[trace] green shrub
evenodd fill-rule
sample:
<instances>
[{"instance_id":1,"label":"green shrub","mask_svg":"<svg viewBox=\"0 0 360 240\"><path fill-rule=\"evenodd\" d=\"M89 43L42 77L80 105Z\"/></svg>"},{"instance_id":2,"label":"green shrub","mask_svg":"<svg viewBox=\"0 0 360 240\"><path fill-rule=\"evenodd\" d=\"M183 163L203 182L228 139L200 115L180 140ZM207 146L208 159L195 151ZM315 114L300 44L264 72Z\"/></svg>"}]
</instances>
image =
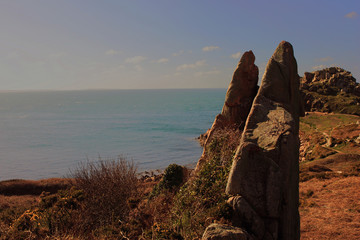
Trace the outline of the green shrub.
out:
<instances>
[{"instance_id":1,"label":"green shrub","mask_svg":"<svg viewBox=\"0 0 360 240\"><path fill-rule=\"evenodd\" d=\"M162 180L164 188L167 189L171 190L172 189L181 186L179 185L183 183L183 177L184 173L183 171L183 167L176 164L171 164L165 169L163 178Z\"/></svg>"},{"instance_id":2,"label":"green shrub","mask_svg":"<svg viewBox=\"0 0 360 240\"><path fill-rule=\"evenodd\" d=\"M152 198L155 196L159 195L163 190L172 191L177 190L179 187L184 181L184 167L181 166L176 164L171 164L165 169L164 174L160 182L154 187L152 192L150 196Z\"/></svg>"}]
</instances>

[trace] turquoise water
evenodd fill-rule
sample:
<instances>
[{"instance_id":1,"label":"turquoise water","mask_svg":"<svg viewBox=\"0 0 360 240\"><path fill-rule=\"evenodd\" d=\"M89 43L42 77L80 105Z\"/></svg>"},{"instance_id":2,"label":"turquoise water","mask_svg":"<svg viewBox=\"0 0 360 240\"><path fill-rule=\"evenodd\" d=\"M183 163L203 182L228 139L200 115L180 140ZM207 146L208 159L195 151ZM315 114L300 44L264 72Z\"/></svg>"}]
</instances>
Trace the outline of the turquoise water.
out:
<instances>
[{"instance_id":1,"label":"turquoise water","mask_svg":"<svg viewBox=\"0 0 360 240\"><path fill-rule=\"evenodd\" d=\"M194 164L201 155L201 149L195 138L210 128L216 114L220 113L224 100L226 89L197 89L183 90L114 90L31 92L0 92L0 180L19 178L28 179L36 179L67 176L70 169L87 160L94 161L100 156L106 158L122 155L138 164L139 170L164 168L173 162L183 165Z\"/></svg>"}]
</instances>

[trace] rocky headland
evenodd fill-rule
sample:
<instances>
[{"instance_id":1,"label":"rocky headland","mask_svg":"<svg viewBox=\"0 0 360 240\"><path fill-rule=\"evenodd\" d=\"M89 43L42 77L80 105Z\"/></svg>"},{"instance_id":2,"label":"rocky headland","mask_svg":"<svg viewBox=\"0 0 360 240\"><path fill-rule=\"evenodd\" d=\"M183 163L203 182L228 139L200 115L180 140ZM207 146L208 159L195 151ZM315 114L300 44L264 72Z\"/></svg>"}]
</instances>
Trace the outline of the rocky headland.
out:
<instances>
[{"instance_id":1,"label":"rocky headland","mask_svg":"<svg viewBox=\"0 0 360 240\"><path fill-rule=\"evenodd\" d=\"M164 172L156 174L149 172L130 178L119 177L119 168L114 164L96 171L96 166L82 172L88 184L82 189L77 183L78 179L52 179L36 181L15 180L0 182L0 239L198 239L220 240L231 239L247 239L251 240L270 239L311 239L360 239L360 207L358 186L360 182L360 126L359 85L349 71L336 67L328 68L299 77L293 48L289 42L281 42L268 62L260 87L258 85L258 68L255 64L255 54L251 51L246 51L239 61L228 88L221 113L217 115L210 129L200 137L203 152L194 171L175 164L170 165ZM123 192L129 194L126 198L114 193L118 181ZM109 206L122 206L119 216ZM95 172L95 180L87 178L87 172ZM124 161L121 172L127 169Z\"/></svg>"}]
</instances>

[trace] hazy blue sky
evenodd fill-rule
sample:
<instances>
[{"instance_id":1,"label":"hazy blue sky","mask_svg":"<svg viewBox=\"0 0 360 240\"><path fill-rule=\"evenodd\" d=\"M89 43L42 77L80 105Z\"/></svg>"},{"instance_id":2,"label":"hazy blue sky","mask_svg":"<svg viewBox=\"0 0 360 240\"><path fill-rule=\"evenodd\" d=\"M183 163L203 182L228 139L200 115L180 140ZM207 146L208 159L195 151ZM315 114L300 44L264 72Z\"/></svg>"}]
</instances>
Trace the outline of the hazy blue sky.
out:
<instances>
[{"instance_id":1,"label":"hazy blue sky","mask_svg":"<svg viewBox=\"0 0 360 240\"><path fill-rule=\"evenodd\" d=\"M262 76L265 65L280 41L285 40L292 43L298 63L300 76L305 71L313 71L322 67L336 65L352 72L359 83L360 77L360 0L354 0L257 1L205 0L127 0L1 0L0 8L0 90L84 89L173 88L227 88L242 51L253 50Z\"/></svg>"}]
</instances>

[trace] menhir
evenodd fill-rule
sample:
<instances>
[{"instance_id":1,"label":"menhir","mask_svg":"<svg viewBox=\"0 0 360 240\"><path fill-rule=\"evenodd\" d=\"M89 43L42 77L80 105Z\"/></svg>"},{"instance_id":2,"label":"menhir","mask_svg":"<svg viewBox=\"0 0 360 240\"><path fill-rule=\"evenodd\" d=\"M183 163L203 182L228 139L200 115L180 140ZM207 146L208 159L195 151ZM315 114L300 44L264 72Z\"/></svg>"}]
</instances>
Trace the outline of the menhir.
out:
<instances>
[{"instance_id":1,"label":"menhir","mask_svg":"<svg viewBox=\"0 0 360 240\"><path fill-rule=\"evenodd\" d=\"M227 128L234 129L243 129L254 99L257 93L258 87L257 83L258 81L258 67L254 64L255 60L255 57L252 51L247 51L242 56L235 71L231 82L228 88L221 114L217 115L212 126L201 138L202 144L204 148L203 153L195 169L198 170L206 158L207 146L212 140L215 133Z\"/></svg>"},{"instance_id":2,"label":"menhir","mask_svg":"<svg viewBox=\"0 0 360 240\"><path fill-rule=\"evenodd\" d=\"M220 224L212 224L204 231L203 240L216 239L236 239L273 240L277 239L294 240L300 239L300 224L298 208L299 204L299 116L304 115L299 89L299 77L297 71L297 65L291 44L283 41L279 45L268 63L262 81L261 86L254 100L243 131L238 149L233 159L233 163L228 180L226 191L231 197L228 201L234 211L231 228Z\"/></svg>"},{"instance_id":3,"label":"menhir","mask_svg":"<svg viewBox=\"0 0 360 240\"><path fill-rule=\"evenodd\" d=\"M299 225L300 225L298 208L299 204L299 135L299 116L304 115L299 89L299 77L297 71L297 64L293 53L293 49L290 43L283 41L279 45L268 63L263 77L261 86L252 106L241 140L240 145L235 156L229 178L226 191L234 197L229 200L237 215L234 223L241 227L257 239L287 239L295 240L300 238Z\"/></svg>"},{"instance_id":4,"label":"menhir","mask_svg":"<svg viewBox=\"0 0 360 240\"><path fill-rule=\"evenodd\" d=\"M215 121L221 122L221 126L234 126L238 127L243 128L251 107L254 98L257 92L258 88L257 84L258 82L258 67L254 64L255 60L255 57L252 51L247 51L249 52L245 52L239 62L238 66L233 75L233 77L226 94L225 102L223 107L222 112Z\"/></svg>"}]
</instances>

